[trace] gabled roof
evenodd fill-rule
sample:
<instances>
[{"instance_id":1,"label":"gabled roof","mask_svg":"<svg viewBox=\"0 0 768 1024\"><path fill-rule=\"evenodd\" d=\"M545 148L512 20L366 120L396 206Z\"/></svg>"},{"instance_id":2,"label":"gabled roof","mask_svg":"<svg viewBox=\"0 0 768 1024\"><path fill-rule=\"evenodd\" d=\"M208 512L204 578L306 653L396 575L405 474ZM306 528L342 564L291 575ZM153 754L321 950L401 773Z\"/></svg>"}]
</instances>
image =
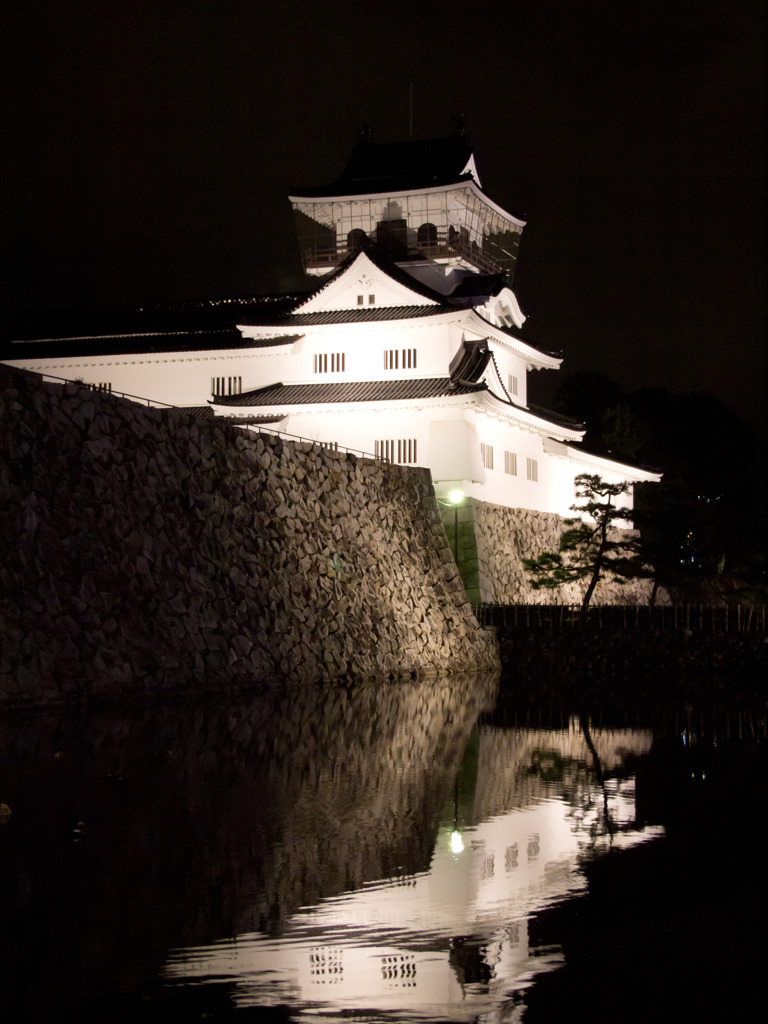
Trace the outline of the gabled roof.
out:
<instances>
[{"instance_id":1,"label":"gabled roof","mask_svg":"<svg viewBox=\"0 0 768 1024\"><path fill-rule=\"evenodd\" d=\"M418 296L442 305L453 305L452 300L411 275L392 260L369 238L361 238L356 247L339 264L332 272L322 277L310 295L301 297L294 308L299 309L309 301L324 292L333 284L345 276L348 271L358 263L363 255L380 271L397 284Z\"/></svg>"},{"instance_id":2,"label":"gabled roof","mask_svg":"<svg viewBox=\"0 0 768 1024\"><path fill-rule=\"evenodd\" d=\"M358 143L345 169L336 181L328 185L296 188L291 190L291 197L303 198L397 192L457 183L472 180L473 174L467 169L472 157L472 145L464 134L456 134L445 138L382 144L375 144L363 139Z\"/></svg>"},{"instance_id":3,"label":"gabled roof","mask_svg":"<svg viewBox=\"0 0 768 1024\"><path fill-rule=\"evenodd\" d=\"M336 269L321 279L311 293L295 302L289 310L278 310L271 316L246 314L236 322L241 326L280 327L290 329L327 324L383 322L463 312L467 306L443 295L409 274L386 256L369 239L364 241L342 261ZM348 277L352 280L357 274L361 264L365 264L367 270L380 273L395 285L404 304L322 308L322 297L329 295L328 301L333 302L334 285L344 291L343 281ZM362 288L355 283L353 291L358 292ZM427 300L423 304L418 299Z\"/></svg>"},{"instance_id":4,"label":"gabled roof","mask_svg":"<svg viewBox=\"0 0 768 1024\"><path fill-rule=\"evenodd\" d=\"M243 394L216 397L211 404L221 407L280 407L310 404L372 402L426 399L470 394L488 389L484 383L455 383L449 377L350 382L298 384L288 384L278 383Z\"/></svg>"}]
</instances>

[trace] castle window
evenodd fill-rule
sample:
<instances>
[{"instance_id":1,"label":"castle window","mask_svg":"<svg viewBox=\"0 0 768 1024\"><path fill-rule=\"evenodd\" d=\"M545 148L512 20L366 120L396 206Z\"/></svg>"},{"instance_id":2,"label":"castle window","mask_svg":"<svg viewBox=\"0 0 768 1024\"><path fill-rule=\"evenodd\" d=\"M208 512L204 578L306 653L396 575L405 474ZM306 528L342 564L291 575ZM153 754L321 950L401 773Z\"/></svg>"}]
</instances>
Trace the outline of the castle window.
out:
<instances>
[{"instance_id":1,"label":"castle window","mask_svg":"<svg viewBox=\"0 0 768 1024\"><path fill-rule=\"evenodd\" d=\"M321 353L313 355L313 373L342 372L345 370L345 353Z\"/></svg>"},{"instance_id":2,"label":"castle window","mask_svg":"<svg viewBox=\"0 0 768 1024\"><path fill-rule=\"evenodd\" d=\"M386 461L404 464L415 464L417 460L417 439L413 438L397 439L376 440L374 453L376 457Z\"/></svg>"},{"instance_id":3,"label":"castle window","mask_svg":"<svg viewBox=\"0 0 768 1024\"><path fill-rule=\"evenodd\" d=\"M211 392L214 397L242 394L242 376L229 376L227 377L215 377L211 378Z\"/></svg>"},{"instance_id":4,"label":"castle window","mask_svg":"<svg viewBox=\"0 0 768 1024\"><path fill-rule=\"evenodd\" d=\"M505 451L505 474L516 476L517 474L517 454L509 451Z\"/></svg>"},{"instance_id":5,"label":"castle window","mask_svg":"<svg viewBox=\"0 0 768 1024\"><path fill-rule=\"evenodd\" d=\"M364 296L362 295L358 295L357 298L357 305L359 306L363 306L364 304Z\"/></svg>"},{"instance_id":6,"label":"castle window","mask_svg":"<svg viewBox=\"0 0 768 1024\"><path fill-rule=\"evenodd\" d=\"M368 238L366 234L362 229L356 228L350 231L347 236L347 246L348 250L352 250L361 246L363 242Z\"/></svg>"},{"instance_id":7,"label":"castle window","mask_svg":"<svg viewBox=\"0 0 768 1024\"><path fill-rule=\"evenodd\" d=\"M518 396L518 377L510 374L508 379L509 383L509 391L512 396Z\"/></svg>"},{"instance_id":8,"label":"castle window","mask_svg":"<svg viewBox=\"0 0 768 1024\"><path fill-rule=\"evenodd\" d=\"M419 248L427 248L436 245L437 241L437 227L432 223L428 222L419 226L417 233L417 244Z\"/></svg>"},{"instance_id":9,"label":"castle window","mask_svg":"<svg viewBox=\"0 0 768 1024\"><path fill-rule=\"evenodd\" d=\"M373 294L369 294L368 299L369 306L370 305L375 305L375 295Z\"/></svg>"},{"instance_id":10,"label":"castle window","mask_svg":"<svg viewBox=\"0 0 768 1024\"><path fill-rule=\"evenodd\" d=\"M389 350L384 351L384 370L399 369L402 361L402 369L415 369L417 365L417 351L414 347L413 349Z\"/></svg>"},{"instance_id":11,"label":"castle window","mask_svg":"<svg viewBox=\"0 0 768 1024\"><path fill-rule=\"evenodd\" d=\"M534 482L538 482L538 464L537 460L529 457L527 460L527 479Z\"/></svg>"},{"instance_id":12,"label":"castle window","mask_svg":"<svg viewBox=\"0 0 768 1024\"><path fill-rule=\"evenodd\" d=\"M486 469L493 469L493 446L481 443L481 453L483 465Z\"/></svg>"}]
</instances>

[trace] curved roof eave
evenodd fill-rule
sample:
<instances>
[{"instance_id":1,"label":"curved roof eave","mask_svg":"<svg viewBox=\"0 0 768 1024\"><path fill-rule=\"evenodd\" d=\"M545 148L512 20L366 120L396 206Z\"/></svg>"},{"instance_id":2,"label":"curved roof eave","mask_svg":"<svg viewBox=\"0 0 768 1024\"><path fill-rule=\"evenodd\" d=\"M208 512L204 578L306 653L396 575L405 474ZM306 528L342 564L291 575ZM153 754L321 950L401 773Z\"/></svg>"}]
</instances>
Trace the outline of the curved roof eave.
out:
<instances>
[{"instance_id":1,"label":"curved roof eave","mask_svg":"<svg viewBox=\"0 0 768 1024\"><path fill-rule=\"evenodd\" d=\"M493 324L480 314L476 308L468 308L469 315L479 320L479 333L489 337L511 349L534 366L539 368L558 369L563 361L563 357L536 348L510 334Z\"/></svg>"},{"instance_id":2,"label":"curved roof eave","mask_svg":"<svg viewBox=\"0 0 768 1024\"><path fill-rule=\"evenodd\" d=\"M276 394L274 404L259 404L219 403L214 399L209 403L220 414L237 416L252 415L256 409L261 415L268 410L279 411L284 415L307 410L347 413L359 410L361 406L375 406L378 411L385 408L402 409L417 407L440 407L462 405L469 407L486 406L485 412L506 420L532 432L564 442L579 442L585 431L553 422L500 399L484 387L476 391L460 393L455 395L445 394L383 399L374 395L370 398L339 402L331 401L297 402L286 401Z\"/></svg>"},{"instance_id":3,"label":"curved roof eave","mask_svg":"<svg viewBox=\"0 0 768 1024\"><path fill-rule=\"evenodd\" d=\"M470 175L464 179L447 184L412 189L386 190L379 192L355 193L340 195L315 196L289 195L288 198L291 203L311 202L316 203L325 202L327 203L378 200L385 196L391 198L408 195L427 195L470 188L475 194L495 212L516 225L521 230L527 225L525 220L506 211L488 196Z\"/></svg>"},{"instance_id":4,"label":"curved roof eave","mask_svg":"<svg viewBox=\"0 0 768 1024\"><path fill-rule=\"evenodd\" d=\"M366 330L384 329L390 330L400 322L416 327L433 324L437 322L461 324L459 315L464 309L425 306L423 307L378 307L378 311L385 310L391 315L386 316L370 317L362 316L358 318L353 315L357 310L332 310L316 314L297 315L301 317L299 323L280 325L305 337L310 333L335 331L347 329L360 330L360 324L364 322ZM238 331L274 333L274 326L252 324L238 326ZM257 333L245 335L246 338L258 338ZM403 311L403 316L396 316L399 310ZM369 312L367 306L363 313Z\"/></svg>"},{"instance_id":5,"label":"curved roof eave","mask_svg":"<svg viewBox=\"0 0 768 1024\"><path fill-rule=\"evenodd\" d=\"M360 406L369 406L379 412L389 410L405 410L420 407L436 409L471 404L466 400L472 396L458 394L425 397L418 399L395 399L341 402L293 403L295 404L277 403L273 406L225 406L210 400L210 406L216 415L224 415L236 418L255 415L254 410L258 409L258 414L267 414L275 418L284 418L291 414L313 412L325 414L351 414L360 410Z\"/></svg>"},{"instance_id":6,"label":"curved roof eave","mask_svg":"<svg viewBox=\"0 0 768 1024\"><path fill-rule=\"evenodd\" d=\"M481 403L487 405L492 414L500 416L536 433L555 438L560 441L579 442L583 437L586 430L575 427L569 427L561 423L554 422L504 400L487 390L477 393Z\"/></svg>"},{"instance_id":7,"label":"curved roof eave","mask_svg":"<svg viewBox=\"0 0 768 1024\"><path fill-rule=\"evenodd\" d=\"M561 443L553 437L549 443L545 445L545 450L550 454L570 461L579 463L623 476L634 482L660 482L663 474L602 456L567 443Z\"/></svg>"}]
</instances>

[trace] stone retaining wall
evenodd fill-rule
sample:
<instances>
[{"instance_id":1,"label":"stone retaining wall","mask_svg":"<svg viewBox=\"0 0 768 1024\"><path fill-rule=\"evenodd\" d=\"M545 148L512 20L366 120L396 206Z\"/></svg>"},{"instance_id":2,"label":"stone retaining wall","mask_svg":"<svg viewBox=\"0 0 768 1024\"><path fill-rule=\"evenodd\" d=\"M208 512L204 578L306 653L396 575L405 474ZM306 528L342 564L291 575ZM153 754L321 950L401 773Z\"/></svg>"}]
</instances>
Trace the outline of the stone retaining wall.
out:
<instances>
[{"instance_id":1,"label":"stone retaining wall","mask_svg":"<svg viewBox=\"0 0 768 1024\"><path fill-rule=\"evenodd\" d=\"M5 549L0 576L0 704L18 705L239 686L290 678L315 681L431 673L489 667L499 663L494 639L474 619L439 518L428 472L389 465L303 444L262 436L179 409L153 409L74 385L43 383L38 377L2 368L0 372L0 426L4 456L0 472L0 527Z\"/></svg>"},{"instance_id":2,"label":"stone retaining wall","mask_svg":"<svg viewBox=\"0 0 768 1024\"><path fill-rule=\"evenodd\" d=\"M564 528L563 520L555 514L523 509L511 509L467 498L464 506L459 510L459 561L469 597L474 601L520 604L580 604L587 582L565 585L555 590L534 590L523 566L523 558L536 557L546 551L557 551L561 534ZM607 575L599 582L591 604L645 604L650 600L652 580L635 580L623 585ZM447 530L452 537L453 510L443 510Z\"/></svg>"}]
</instances>

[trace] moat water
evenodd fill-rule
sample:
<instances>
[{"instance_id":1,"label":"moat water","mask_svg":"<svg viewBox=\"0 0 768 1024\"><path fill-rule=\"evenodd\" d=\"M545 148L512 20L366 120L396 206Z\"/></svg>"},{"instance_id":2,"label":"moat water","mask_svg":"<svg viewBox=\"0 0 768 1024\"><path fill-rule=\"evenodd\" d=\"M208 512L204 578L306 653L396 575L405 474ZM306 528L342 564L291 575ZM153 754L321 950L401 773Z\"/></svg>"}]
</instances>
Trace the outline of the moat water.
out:
<instances>
[{"instance_id":1,"label":"moat water","mask_svg":"<svg viewBox=\"0 0 768 1024\"><path fill-rule=\"evenodd\" d=\"M522 705L497 677L464 676L417 682L271 691L194 702L0 718L0 1017L6 1024L47 1022L328 1021L545 1021L757 1018L763 963L765 716L761 709L685 707L585 716L566 704Z\"/></svg>"}]
</instances>

